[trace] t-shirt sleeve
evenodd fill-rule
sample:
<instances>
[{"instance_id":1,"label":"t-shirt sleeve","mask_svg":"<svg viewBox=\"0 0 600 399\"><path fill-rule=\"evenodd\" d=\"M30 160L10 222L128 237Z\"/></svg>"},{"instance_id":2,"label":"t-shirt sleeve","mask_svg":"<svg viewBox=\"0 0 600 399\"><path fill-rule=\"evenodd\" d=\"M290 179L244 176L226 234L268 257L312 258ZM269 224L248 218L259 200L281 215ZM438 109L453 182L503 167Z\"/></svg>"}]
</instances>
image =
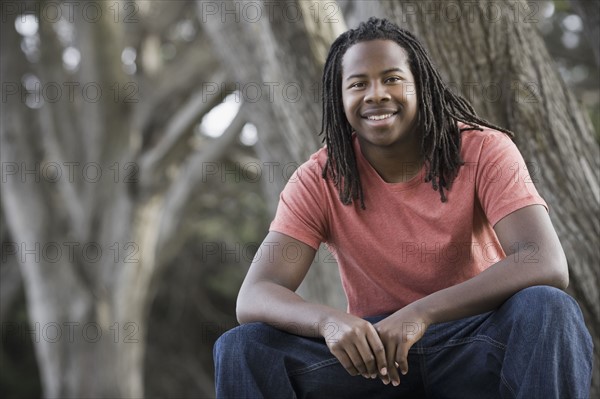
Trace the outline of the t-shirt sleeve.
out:
<instances>
[{"instance_id":1,"label":"t-shirt sleeve","mask_svg":"<svg viewBox=\"0 0 600 399\"><path fill-rule=\"evenodd\" d=\"M508 136L502 133L492 133L484 139L480 155L476 185L477 195L488 220L492 226L509 214L526 206L537 204L543 205L548 210L547 204L539 194L534 184L539 177L530 171L538 172L538 168L533 164L527 165L517 147Z\"/></svg>"},{"instance_id":2,"label":"t-shirt sleeve","mask_svg":"<svg viewBox=\"0 0 600 399\"><path fill-rule=\"evenodd\" d=\"M281 193L275 217L270 226L269 230L285 234L302 242L316 249L325 241L327 232L325 205L325 184L320 172L320 168L315 160L311 159L299 167L292 175Z\"/></svg>"}]
</instances>

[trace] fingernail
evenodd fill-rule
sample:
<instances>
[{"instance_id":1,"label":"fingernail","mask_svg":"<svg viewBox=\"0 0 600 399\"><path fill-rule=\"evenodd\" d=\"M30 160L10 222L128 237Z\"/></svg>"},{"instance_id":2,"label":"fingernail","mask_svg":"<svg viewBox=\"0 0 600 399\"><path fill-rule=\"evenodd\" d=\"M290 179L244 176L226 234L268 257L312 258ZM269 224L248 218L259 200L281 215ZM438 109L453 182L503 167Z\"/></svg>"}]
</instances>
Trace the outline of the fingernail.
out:
<instances>
[{"instance_id":1,"label":"fingernail","mask_svg":"<svg viewBox=\"0 0 600 399\"><path fill-rule=\"evenodd\" d=\"M400 383L401 382L395 381L392 382L393 386L398 386Z\"/></svg>"},{"instance_id":2,"label":"fingernail","mask_svg":"<svg viewBox=\"0 0 600 399\"><path fill-rule=\"evenodd\" d=\"M385 367L384 366L381 370L381 374L385 376L386 374L387 376L387 368Z\"/></svg>"},{"instance_id":3,"label":"fingernail","mask_svg":"<svg viewBox=\"0 0 600 399\"><path fill-rule=\"evenodd\" d=\"M377 376L375 373L373 374L371 374L370 378L373 379L375 379Z\"/></svg>"},{"instance_id":4,"label":"fingernail","mask_svg":"<svg viewBox=\"0 0 600 399\"><path fill-rule=\"evenodd\" d=\"M403 370L401 371L402 375L406 375L408 371L407 370Z\"/></svg>"}]
</instances>

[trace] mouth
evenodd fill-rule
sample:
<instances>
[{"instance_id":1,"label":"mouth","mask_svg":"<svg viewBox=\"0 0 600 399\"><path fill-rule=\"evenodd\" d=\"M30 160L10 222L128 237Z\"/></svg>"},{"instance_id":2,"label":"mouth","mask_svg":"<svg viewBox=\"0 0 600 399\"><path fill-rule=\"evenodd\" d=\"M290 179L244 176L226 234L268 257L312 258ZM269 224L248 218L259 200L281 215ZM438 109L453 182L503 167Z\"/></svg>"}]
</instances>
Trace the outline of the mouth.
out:
<instances>
[{"instance_id":1,"label":"mouth","mask_svg":"<svg viewBox=\"0 0 600 399\"><path fill-rule=\"evenodd\" d=\"M390 112L390 113L375 115L373 115L363 116L363 119L366 119L372 121L379 121L383 120L388 119L397 114L397 112Z\"/></svg>"},{"instance_id":2,"label":"mouth","mask_svg":"<svg viewBox=\"0 0 600 399\"><path fill-rule=\"evenodd\" d=\"M363 111L361 114L361 118L371 121L375 122L382 121L389 119L395 116L400 110L395 107L389 107L383 108L384 107L380 108L363 109Z\"/></svg>"}]
</instances>

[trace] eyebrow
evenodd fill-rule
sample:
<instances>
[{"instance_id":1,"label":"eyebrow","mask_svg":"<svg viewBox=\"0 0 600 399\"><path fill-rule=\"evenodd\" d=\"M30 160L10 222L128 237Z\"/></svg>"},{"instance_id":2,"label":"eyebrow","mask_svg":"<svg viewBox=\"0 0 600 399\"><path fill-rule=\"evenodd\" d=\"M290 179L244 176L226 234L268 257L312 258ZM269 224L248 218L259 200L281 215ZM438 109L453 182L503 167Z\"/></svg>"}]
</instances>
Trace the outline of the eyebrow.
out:
<instances>
[{"instance_id":1,"label":"eyebrow","mask_svg":"<svg viewBox=\"0 0 600 399\"><path fill-rule=\"evenodd\" d=\"M380 73L380 75L384 75L393 72L399 72L404 73L405 71L401 68L397 67L393 67L385 70ZM354 74L347 77L346 80L350 80L354 78L362 78L368 76L365 74Z\"/></svg>"}]
</instances>

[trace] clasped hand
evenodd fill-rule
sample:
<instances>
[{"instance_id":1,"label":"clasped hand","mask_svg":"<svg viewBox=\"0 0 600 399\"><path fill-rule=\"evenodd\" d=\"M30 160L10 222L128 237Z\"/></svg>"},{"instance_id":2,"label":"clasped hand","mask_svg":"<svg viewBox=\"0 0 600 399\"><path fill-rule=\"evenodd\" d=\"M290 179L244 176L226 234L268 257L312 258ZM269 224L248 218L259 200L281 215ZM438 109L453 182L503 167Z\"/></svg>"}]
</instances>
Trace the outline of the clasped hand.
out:
<instances>
[{"instance_id":1,"label":"clasped hand","mask_svg":"<svg viewBox=\"0 0 600 399\"><path fill-rule=\"evenodd\" d=\"M409 370L407 359L408 351L424 334L429 324L424 316L409 305L377 323L373 324L355 316L347 314L338 314L327 323L322 332L327 345L331 352L340 362L350 375L361 375L366 378L380 378L387 386L390 382L395 386L400 384L399 370L404 376Z\"/></svg>"}]
</instances>

